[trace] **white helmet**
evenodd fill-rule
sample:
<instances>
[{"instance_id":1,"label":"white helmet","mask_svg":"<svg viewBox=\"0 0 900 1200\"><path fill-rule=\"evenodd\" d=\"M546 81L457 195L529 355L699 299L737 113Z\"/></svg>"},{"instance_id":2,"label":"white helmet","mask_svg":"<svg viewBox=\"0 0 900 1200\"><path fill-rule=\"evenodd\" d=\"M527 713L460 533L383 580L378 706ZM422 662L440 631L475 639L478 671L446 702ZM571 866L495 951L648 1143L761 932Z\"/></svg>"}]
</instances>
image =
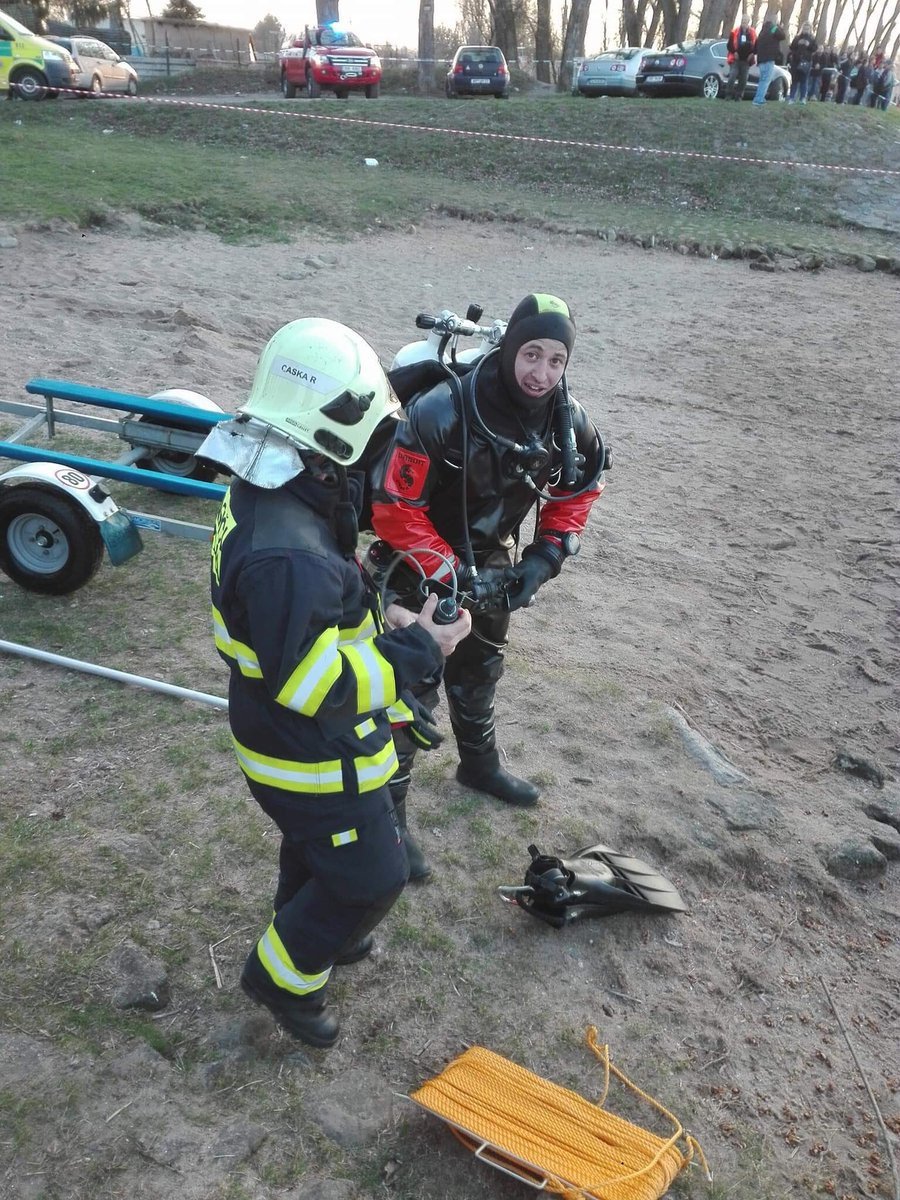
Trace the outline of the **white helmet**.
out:
<instances>
[{"instance_id":1,"label":"white helmet","mask_svg":"<svg viewBox=\"0 0 900 1200\"><path fill-rule=\"evenodd\" d=\"M365 339L344 325L325 318L300 318L276 331L261 353L248 400L238 411L274 428L299 447L317 452L345 466L358 461L374 430L383 419L400 411L400 403L391 389L377 354Z\"/></svg>"}]
</instances>

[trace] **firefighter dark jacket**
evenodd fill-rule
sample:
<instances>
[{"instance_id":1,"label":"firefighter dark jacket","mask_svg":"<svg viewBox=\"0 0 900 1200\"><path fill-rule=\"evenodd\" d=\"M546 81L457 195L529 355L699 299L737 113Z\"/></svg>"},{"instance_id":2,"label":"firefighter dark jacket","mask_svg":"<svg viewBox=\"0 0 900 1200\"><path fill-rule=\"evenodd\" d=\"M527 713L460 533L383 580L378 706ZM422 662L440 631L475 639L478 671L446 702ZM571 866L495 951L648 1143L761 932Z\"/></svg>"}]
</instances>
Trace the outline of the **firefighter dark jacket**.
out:
<instances>
[{"instance_id":1,"label":"firefighter dark jacket","mask_svg":"<svg viewBox=\"0 0 900 1200\"><path fill-rule=\"evenodd\" d=\"M392 440L372 468L372 525L378 536L398 550L425 550L415 556L428 575L445 573L439 559L426 552L434 549L457 565L466 538L466 519L476 562L481 566L494 551L510 548L522 522L536 503L535 491L514 472L514 453L497 444L478 427L465 394L470 381L464 380L462 389L453 389L446 381L410 401L405 410L406 420L397 423ZM560 499L542 504L539 533L546 531L582 533L592 505L605 485L595 485L578 495L557 485L562 456L554 440L551 403L535 438L549 453L548 465L532 477L538 488ZM488 362L478 385L477 406L489 429L521 442L525 431L511 416L510 402L497 403L498 381ZM589 480L598 474L600 443L595 427L579 403L573 401L575 434L579 452L585 456L585 478Z\"/></svg>"},{"instance_id":2,"label":"firefighter dark jacket","mask_svg":"<svg viewBox=\"0 0 900 1200\"><path fill-rule=\"evenodd\" d=\"M221 507L213 533L211 577L215 646L230 668L229 717L238 759L248 779L318 801L327 825L328 798L354 797L383 787L397 767L387 710L411 684L439 675L444 661L436 641L418 624L386 632L356 555L343 554L333 532L331 518L339 493L302 474L279 489L267 491L235 479Z\"/></svg>"}]
</instances>

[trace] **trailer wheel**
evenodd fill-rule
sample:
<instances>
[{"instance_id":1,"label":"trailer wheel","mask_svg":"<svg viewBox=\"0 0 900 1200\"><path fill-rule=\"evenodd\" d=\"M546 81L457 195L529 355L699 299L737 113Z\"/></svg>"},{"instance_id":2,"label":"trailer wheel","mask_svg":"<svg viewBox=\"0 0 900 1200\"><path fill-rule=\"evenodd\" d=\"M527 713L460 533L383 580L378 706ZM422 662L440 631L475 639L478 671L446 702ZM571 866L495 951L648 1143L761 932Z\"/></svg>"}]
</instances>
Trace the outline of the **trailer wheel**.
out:
<instances>
[{"instance_id":1,"label":"trailer wheel","mask_svg":"<svg viewBox=\"0 0 900 1200\"><path fill-rule=\"evenodd\" d=\"M96 524L78 504L56 490L35 486L17 486L0 493L0 569L15 582L27 590L48 594L68 594L84 586L97 572L103 557L103 541Z\"/></svg>"},{"instance_id":2,"label":"trailer wheel","mask_svg":"<svg viewBox=\"0 0 900 1200\"><path fill-rule=\"evenodd\" d=\"M149 453L138 461L141 468L184 478L189 478L207 482L213 481L217 473L214 468L197 460L193 454L161 449ZM174 428L191 428L188 426L178 426L173 423ZM141 416L140 421L153 419Z\"/></svg>"}]
</instances>

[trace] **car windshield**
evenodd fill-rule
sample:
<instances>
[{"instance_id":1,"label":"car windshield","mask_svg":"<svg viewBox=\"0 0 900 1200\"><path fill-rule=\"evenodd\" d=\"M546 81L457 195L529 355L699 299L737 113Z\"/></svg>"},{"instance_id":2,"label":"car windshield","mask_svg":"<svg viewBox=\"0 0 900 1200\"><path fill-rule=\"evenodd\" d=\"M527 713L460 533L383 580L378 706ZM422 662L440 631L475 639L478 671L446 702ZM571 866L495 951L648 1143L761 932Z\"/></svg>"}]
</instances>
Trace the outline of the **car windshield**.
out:
<instances>
[{"instance_id":1,"label":"car windshield","mask_svg":"<svg viewBox=\"0 0 900 1200\"><path fill-rule=\"evenodd\" d=\"M331 26L325 26L317 32L316 41L319 46L342 46L359 47L363 45L358 36L350 31Z\"/></svg>"},{"instance_id":2,"label":"car windshield","mask_svg":"<svg viewBox=\"0 0 900 1200\"><path fill-rule=\"evenodd\" d=\"M71 53L72 51L72 43L71 39L60 37L54 37L48 40L51 40Z\"/></svg>"}]
</instances>

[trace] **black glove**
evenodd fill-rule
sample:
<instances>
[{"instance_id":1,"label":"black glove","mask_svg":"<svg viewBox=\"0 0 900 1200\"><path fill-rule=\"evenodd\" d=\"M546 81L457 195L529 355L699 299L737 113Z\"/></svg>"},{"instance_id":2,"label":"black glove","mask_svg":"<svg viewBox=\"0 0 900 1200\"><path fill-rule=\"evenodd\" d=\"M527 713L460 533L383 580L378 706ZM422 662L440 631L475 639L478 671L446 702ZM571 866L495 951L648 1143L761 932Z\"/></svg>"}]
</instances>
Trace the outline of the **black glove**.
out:
<instances>
[{"instance_id":1,"label":"black glove","mask_svg":"<svg viewBox=\"0 0 900 1200\"><path fill-rule=\"evenodd\" d=\"M507 593L508 608L511 612L531 604L539 588L550 579L558 575L565 557L561 549L547 539L542 539L524 548L522 560L511 570Z\"/></svg>"},{"instance_id":2,"label":"black glove","mask_svg":"<svg viewBox=\"0 0 900 1200\"><path fill-rule=\"evenodd\" d=\"M433 713L410 694L406 692L387 710L392 730L402 729L418 748L427 751L437 748L444 741L444 736L436 726Z\"/></svg>"}]
</instances>

